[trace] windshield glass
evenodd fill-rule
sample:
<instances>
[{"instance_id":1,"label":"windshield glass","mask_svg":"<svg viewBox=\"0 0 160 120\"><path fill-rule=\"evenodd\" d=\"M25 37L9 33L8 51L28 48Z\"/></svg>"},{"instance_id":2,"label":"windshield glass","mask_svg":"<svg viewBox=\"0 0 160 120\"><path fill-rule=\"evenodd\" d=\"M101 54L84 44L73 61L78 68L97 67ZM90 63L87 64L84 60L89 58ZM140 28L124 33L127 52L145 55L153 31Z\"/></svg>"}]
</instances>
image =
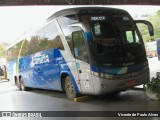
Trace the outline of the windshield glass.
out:
<instances>
[{"instance_id":1,"label":"windshield glass","mask_svg":"<svg viewBox=\"0 0 160 120\"><path fill-rule=\"evenodd\" d=\"M131 18L125 15L116 15L108 16L102 15L104 16L91 16L90 21L90 23L93 35L93 41L91 45L91 49L93 56L94 59L99 62L110 66L123 66L130 65L141 62L146 58L145 55L144 46L142 41L139 37L136 27Z\"/></svg>"}]
</instances>

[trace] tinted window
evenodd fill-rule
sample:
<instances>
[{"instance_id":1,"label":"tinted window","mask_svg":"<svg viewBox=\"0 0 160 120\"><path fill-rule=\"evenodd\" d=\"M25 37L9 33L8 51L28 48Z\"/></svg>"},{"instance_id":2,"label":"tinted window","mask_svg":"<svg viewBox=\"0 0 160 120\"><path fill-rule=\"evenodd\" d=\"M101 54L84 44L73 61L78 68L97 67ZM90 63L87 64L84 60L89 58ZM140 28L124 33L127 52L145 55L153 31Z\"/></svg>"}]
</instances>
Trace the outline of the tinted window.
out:
<instances>
[{"instance_id":1,"label":"tinted window","mask_svg":"<svg viewBox=\"0 0 160 120\"><path fill-rule=\"evenodd\" d=\"M27 39L28 38L24 39L23 44L23 46L21 52L21 56L27 56L28 54L28 49L29 51L28 47L29 49L29 43ZM32 50L33 50L33 49L32 48Z\"/></svg>"},{"instance_id":2,"label":"tinted window","mask_svg":"<svg viewBox=\"0 0 160 120\"><path fill-rule=\"evenodd\" d=\"M57 48L63 50L64 50L64 48L60 37L57 29L55 24L53 23L50 24L44 28L44 33L45 33L44 37L41 41L41 45L43 49Z\"/></svg>"},{"instance_id":3,"label":"tinted window","mask_svg":"<svg viewBox=\"0 0 160 120\"><path fill-rule=\"evenodd\" d=\"M41 29L34 34L33 33L30 37L26 38L22 49L21 56L24 56L34 54L40 51L46 50L48 49L55 48L59 49L64 50L64 48L60 37L57 29L55 23L50 23L50 24Z\"/></svg>"},{"instance_id":4,"label":"tinted window","mask_svg":"<svg viewBox=\"0 0 160 120\"><path fill-rule=\"evenodd\" d=\"M68 26L74 23L78 22L77 16L75 15L67 15L69 16L65 16L58 19L58 21L63 32L67 41L73 55L73 44L71 38L72 38L71 34L72 36L72 32L77 31L77 29L73 27L70 27Z\"/></svg>"},{"instance_id":5,"label":"tinted window","mask_svg":"<svg viewBox=\"0 0 160 120\"><path fill-rule=\"evenodd\" d=\"M7 52L7 60L10 61L14 60L18 58L19 52L22 42L17 43L15 46L14 46L8 49Z\"/></svg>"},{"instance_id":6,"label":"tinted window","mask_svg":"<svg viewBox=\"0 0 160 120\"><path fill-rule=\"evenodd\" d=\"M116 36L113 24L111 24L113 23L109 20L104 22L100 21L94 22L92 24L93 33L96 38L108 38L115 37Z\"/></svg>"},{"instance_id":7,"label":"tinted window","mask_svg":"<svg viewBox=\"0 0 160 120\"><path fill-rule=\"evenodd\" d=\"M76 57L78 59L88 63L89 61L89 59L86 47L84 40L84 37L81 31L76 31L78 32L73 32L72 37L74 45L75 58Z\"/></svg>"},{"instance_id":8,"label":"tinted window","mask_svg":"<svg viewBox=\"0 0 160 120\"><path fill-rule=\"evenodd\" d=\"M28 46L28 55L30 55L40 51L39 44L40 42L38 36L34 35L32 35L30 39L28 38L27 40L29 41L25 41L25 45L27 42Z\"/></svg>"}]
</instances>

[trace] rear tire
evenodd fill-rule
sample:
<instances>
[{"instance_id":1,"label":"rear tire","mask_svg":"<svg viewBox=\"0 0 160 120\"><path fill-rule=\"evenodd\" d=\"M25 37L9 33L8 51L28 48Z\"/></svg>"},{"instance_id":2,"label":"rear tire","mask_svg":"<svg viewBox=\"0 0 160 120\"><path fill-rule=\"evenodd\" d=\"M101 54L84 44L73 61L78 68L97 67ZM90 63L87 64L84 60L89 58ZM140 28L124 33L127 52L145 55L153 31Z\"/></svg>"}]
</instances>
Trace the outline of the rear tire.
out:
<instances>
[{"instance_id":1,"label":"rear tire","mask_svg":"<svg viewBox=\"0 0 160 120\"><path fill-rule=\"evenodd\" d=\"M20 82L16 79L15 80L15 84L19 90L21 90L20 86Z\"/></svg>"},{"instance_id":2,"label":"rear tire","mask_svg":"<svg viewBox=\"0 0 160 120\"><path fill-rule=\"evenodd\" d=\"M24 82L22 76L20 79L20 90L23 91L27 91L28 89L29 88L25 87Z\"/></svg>"},{"instance_id":3,"label":"rear tire","mask_svg":"<svg viewBox=\"0 0 160 120\"><path fill-rule=\"evenodd\" d=\"M72 82L70 77L68 75L65 79L65 91L68 98L68 99L72 99L71 100L77 97L77 92L76 94L75 88L73 82Z\"/></svg>"}]
</instances>

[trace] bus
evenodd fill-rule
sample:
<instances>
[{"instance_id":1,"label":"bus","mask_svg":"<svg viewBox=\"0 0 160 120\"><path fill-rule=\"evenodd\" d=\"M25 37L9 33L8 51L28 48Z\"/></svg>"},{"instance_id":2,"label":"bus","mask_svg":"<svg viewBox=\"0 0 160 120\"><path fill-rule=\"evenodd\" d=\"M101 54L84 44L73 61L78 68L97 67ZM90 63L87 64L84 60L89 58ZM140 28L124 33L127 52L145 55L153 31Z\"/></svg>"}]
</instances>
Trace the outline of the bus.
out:
<instances>
[{"instance_id":1,"label":"bus","mask_svg":"<svg viewBox=\"0 0 160 120\"><path fill-rule=\"evenodd\" d=\"M12 83L16 84L19 89L23 91L32 88L36 88L52 90L65 91L68 98L73 99L82 94L93 95L101 95L113 92L124 90L128 88L147 83L150 79L149 74L149 69L144 44L140 33L136 25L136 24L141 23L147 25L151 36L153 35L153 27L151 23L143 20L134 21L128 12L120 9L101 7L78 7L76 8L71 8L59 11L55 13L46 20L46 23L32 33L26 35L7 48L7 58L8 62L7 67L7 73L9 78Z\"/></svg>"}]
</instances>

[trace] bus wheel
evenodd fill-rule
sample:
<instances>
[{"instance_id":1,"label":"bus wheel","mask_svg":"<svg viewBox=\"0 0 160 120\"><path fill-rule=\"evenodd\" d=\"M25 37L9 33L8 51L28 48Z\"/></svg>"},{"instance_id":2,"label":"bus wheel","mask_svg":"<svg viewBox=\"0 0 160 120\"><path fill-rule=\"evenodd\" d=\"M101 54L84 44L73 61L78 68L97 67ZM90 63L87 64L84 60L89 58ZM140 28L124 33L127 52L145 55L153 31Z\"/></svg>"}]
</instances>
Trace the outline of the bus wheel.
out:
<instances>
[{"instance_id":1,"label":"bus wheel","mask_svg":"<svg viewBox=\"0 0 160 120\"><path fill-rule=\"evenodd\" d=\"M15 84L19 90L21 90L20 86L20 82L16 79L15 80Z\"/></svg>"},{"instance_id":2,"label":"bus wheel","mask_svg":"<svg viewBox=\"0 0 160 120\"><path fill-rule=\"evenodd\" d=\"M66 94L69 99L75 99L73 98L77 97L77 93L76 92L73 84L69 76L67 76L65 80L65 90Z\"/></svg>"},{"instance_id":3,"label":"bus wheel","mask_svg":"<svg viewBox=\"0 0 160 120\"><path fill-rule=\"evenodd\" d=\"M27 89L27 87L25 87L22 77L20 79L20 90L22 91L26 91Z\"/></svg>"}]
</instances>

